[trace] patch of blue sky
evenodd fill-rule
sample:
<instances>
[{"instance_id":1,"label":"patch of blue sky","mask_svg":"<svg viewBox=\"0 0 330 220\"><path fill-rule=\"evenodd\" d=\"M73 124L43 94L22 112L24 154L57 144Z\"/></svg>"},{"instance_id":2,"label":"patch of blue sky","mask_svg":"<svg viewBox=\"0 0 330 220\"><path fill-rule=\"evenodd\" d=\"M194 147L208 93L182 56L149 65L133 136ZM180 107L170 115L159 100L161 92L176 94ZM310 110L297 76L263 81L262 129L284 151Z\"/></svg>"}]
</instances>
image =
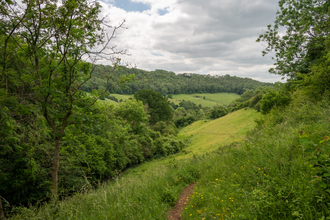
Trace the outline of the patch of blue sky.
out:
<instances>
[{"instance_id":1,"label":"patch of blue sky","mask_svg":"<svg viewBox=\"0 0 330 220\"><path fill-rule=\"evenodd\" d=\"M150 4L146 4L139 2L133 2L130 0L115 0L114 2L114 6L122 9L128 12L136 11L141 12L151 9L151 8Z\"/></svg>"},{"instance_id":2,"label":"patch of blue sky","mask_svg":"<svg viewBox=\"0 0 330 220\"><path fill-rule=\"evenodd\" d=\"M163 8L165 9L158 9L158 14L161 15L161 16L166 14L169 13L168 8Z\"/></svg>"},{"instance_id":3,"label":"patch of blue sky","mask_svg":"<svg viewBox=\"0 0 330 220\"><path fill-rule=\"evenodd\" d=\"M202 70L199 74L201 74L205 75L209 74L210 71L206 70Z\"/></svg>"},{"instance_id":4,"label":"patch of blue sky","mask_svg":"<svg viewBox=\"0 0 330 220\"><path fill-rule=\"evenodd\" d=\"M159 56L163 57L163 55L161 54L156 53L152 52L150 53L154 56Z\"/></svg>"}]
</instances>

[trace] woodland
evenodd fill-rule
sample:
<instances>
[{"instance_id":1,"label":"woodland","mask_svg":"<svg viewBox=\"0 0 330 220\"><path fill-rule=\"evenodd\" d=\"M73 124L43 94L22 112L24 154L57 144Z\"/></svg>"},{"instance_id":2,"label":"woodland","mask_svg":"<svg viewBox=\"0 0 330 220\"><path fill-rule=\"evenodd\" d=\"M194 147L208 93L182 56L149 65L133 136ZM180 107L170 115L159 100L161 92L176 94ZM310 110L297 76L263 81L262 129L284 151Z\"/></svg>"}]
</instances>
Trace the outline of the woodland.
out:
<instances>
[{"instance_id":1,"label":"woodland","mask_svg":"<svg viewBox=\"0 0 330 220\"><path fill-rule=\"evenodd\" d=\"M251 79L232 76L207 76L190 73L177 74L163 70L146 71L128 67L117 57L126 53L111 45L117 30L123 28L124 22L118 26L110 26L106 19L99 20L100 5L97 1L75 0L58 1L54 0L27 0L20 2L13 0L5 0L0 3L0 202L0 219L77 219L81 212L86 219L140 219L165 219L169 208L174 206L180 192L187 185L197 183L198 192L183 212L183 219L328 219L330 215L330 150L329 145L330 67L330 2L321 0L280 0L276 20L256 40L267 45L262 55L272 54L276 66L269 72L288 78L286 83L262 83ZM220 146L217 151L203 155L192 154L190 159L171 162L161 168L161 172L152 169L147 172L158 177L144 178L141 174L132 176L133 180L126 181L125 190L119 185L121 175L131 168L141 166L145 163L183 153L192 141L191 137L180 136L180 131L195 122L202 123L223 118L232 113L250 111L262 117L255 120L256 127L248 133L246 139ZM219 105L209 108L182 99L178 105L171 103L171 95L176 94L200 93L202 98L204 92L213 93L223 92L240 94L240 98L234 100L228 105ZM106 193L94 200L86 212L77 210L85 203L93 200L86 197L73 205L65 203L67 199L91 195L108 183L114 183L111 200ZM112 93L135 95L126 101L114 100ZM97 59L108 59L112 64L107 66L97 65ZM109 204L112 214L100 207ZM149 189L132 190L145 185ZM103 197L106 202L95 206ZM123 198L124 203L119 203L118 198ZM117 101L114 105L107 98ZM285 27L285 33L279 32Z\"/></svg>"},{"instance_id":2,"label":"woodland","mask_svg":"<svg viewBox=\"0 0 330 220\"><path fill-rule=\"evenodd\" d=\"M223 92L241 94L247 90L254 90L261 86L271 86L271 83L265 83L254 80L250 78L242 78L228 75L220 76L195 74L191 73L177 74L164 70L146 71L135 68L122 67L116 73L108 86L109 93L126 94L133 94L142 89L151 89L161 93L162 95L173 94L213 93L219 93ZM101 78L102 72L107 72L107 68L112 68L108 66L96 66L94 73L92 78L81 87L82 91L90 92L95 89L102 89L106 88L107 82ZM135 74L135 82L128 82L123 86L115 84L123 74L127 76Z\"/></svg>"}]
</instances>

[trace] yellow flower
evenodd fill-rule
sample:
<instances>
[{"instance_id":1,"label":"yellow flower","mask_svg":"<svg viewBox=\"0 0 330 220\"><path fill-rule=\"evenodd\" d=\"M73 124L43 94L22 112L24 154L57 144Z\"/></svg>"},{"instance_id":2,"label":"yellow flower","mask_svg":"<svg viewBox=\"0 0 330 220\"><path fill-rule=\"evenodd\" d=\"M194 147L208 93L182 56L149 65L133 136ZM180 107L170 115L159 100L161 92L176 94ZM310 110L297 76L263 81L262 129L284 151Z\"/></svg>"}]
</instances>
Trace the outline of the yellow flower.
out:
<instances>
[{"instance_id":1,"label":"yellow flower","mask_svg":"<svg viewBox=\"0 0 330 220\"><path fill-rule=\"evenodd\" d=\"M218 179L215 180L218 181Z\"/></svg>"}]
</instances>

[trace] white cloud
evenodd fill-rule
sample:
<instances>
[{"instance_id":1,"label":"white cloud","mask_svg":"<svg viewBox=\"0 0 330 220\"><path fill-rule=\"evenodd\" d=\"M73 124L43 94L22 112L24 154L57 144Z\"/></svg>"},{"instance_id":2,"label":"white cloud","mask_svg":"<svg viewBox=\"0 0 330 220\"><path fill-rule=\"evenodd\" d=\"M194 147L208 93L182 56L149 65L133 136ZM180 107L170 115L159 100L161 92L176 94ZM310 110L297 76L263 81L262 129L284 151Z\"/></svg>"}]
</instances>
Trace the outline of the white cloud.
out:
<instances>
[{"instance_id":1,"label":"white cloud","mask_svg":"<svg viewBox=\"0 0 330 220\"><path fill-rule=\"evenodd\" d=\"M258 36L267 26L273 22L277 8L277 3L273 0L256 0L252 2L248 0L211 0L207 2L203 0L131 0L137 2L150 4L151 9L141 12L127 12L108 3L103 3L102 15L108 14L112 24L116 25L125 19L128 29L119 31L114 43L118 43L118 48L127 49L131 56L122 58L126 61L137 64L138 68L146 70L163 69L179 73L187 72L223 75L227 74L253 78L261 81L274 82L280 80L280 76L270 75L267 71L272 65L271 57L261 57L263 46L255 41ZM166 9L166 14L160 15L158 11Z\"/></svg>"}]
</instances>

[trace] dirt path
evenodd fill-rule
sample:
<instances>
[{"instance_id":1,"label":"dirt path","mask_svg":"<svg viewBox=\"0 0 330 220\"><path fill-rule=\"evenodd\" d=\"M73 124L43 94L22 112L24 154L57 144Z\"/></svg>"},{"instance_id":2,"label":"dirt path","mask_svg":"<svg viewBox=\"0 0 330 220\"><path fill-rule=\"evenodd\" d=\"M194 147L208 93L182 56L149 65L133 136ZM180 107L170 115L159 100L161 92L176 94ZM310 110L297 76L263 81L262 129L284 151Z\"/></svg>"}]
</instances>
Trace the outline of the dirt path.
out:
<instances>
[{"instance_id":1,"label":"dirt path","mask_svg":"<svg viewBox=\"0 0 330 220\"><path fill-rule=\"evenodd\" d=\"M197 183L193 183L185 188L182 192L175 206L171 211L169 214L168 219L171 220L180 220L182 219L181 214L182 211L185 206L186 198L191 195L196 184Z\"/></svg>"}]
</instances>

